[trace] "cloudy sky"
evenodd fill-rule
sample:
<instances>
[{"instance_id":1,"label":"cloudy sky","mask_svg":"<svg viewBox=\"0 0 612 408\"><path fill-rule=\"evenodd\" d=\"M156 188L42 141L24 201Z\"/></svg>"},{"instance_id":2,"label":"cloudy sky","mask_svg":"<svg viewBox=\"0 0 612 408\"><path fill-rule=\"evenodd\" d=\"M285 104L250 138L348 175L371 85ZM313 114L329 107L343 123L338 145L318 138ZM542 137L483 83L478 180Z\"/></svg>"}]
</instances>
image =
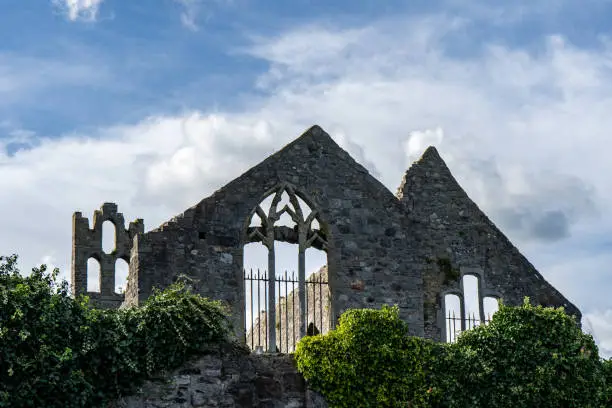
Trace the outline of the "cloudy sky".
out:
<instances>
[{"instance_id":1,"label":"cloudy sky","mask_svg":"<svg viewBox=\"0 0 612 408\"><path fill-rule=\"evenodd\" d=\"M153 228L192 205L283 146L313 124L318 123L394 193L404 172L428 145L435 145L463 187L553 285L580 307L604 355L612 355L612 165L608 148L612 135L612 2L608 0L519 0L500 6L482 0L378 1L164 0L129 2L121 0L0 0L0 254L19 253L23 271L41 263L57 266L69 278L72 212L81 210L87 217L106 200L116 202L128 221L144 217L146 229Z\"/></svg>"}]
</instances>

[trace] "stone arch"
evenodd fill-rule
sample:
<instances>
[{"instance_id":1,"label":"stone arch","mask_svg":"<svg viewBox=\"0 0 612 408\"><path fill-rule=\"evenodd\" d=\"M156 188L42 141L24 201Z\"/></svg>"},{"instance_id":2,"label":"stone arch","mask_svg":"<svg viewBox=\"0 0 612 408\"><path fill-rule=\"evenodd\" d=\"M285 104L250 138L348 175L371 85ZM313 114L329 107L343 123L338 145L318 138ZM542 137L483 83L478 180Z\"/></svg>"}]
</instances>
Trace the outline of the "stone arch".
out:
<instances>
[{"instance_id":1,"label":"stone arch","mask_svg":"<svg viewBox=\"0 0 612 408\"><path fill-rule=\"evenodd\" d=\"M96 293L100 293L101 289L101 281L102 277L101 274L101 267L99 257L94 255L95 256L90 256L87 260L87 288L87 292ZM95 280L95 284L93 286L90 283Z\"/></svg>"},{"instance_id":2,"label":"stone arch","mask_svg":"<svg viewBox=\"0 0 612 408\"><path fill-rule=\"evenodd\" d=\"M298 257L297 292L298 296L299 318L298 338L303 338L307 334L308 316L307 312L306 267L306 249L313 248L321 250L327 254L329 238L329 224L321 217L322 213L307 196L290 183L280 183L264 193L256 206L248 213L243 225L242 247L255 242L261 242L267 249L268 258L266 282L267 313L265 319L276 323L276 274L276 265L275 242L285 242L297 245ZM276 352L277 329L277 324L267 324L266 339L268 352ZM276 224L283 217L290 217L293 227ZM325 309L327 313L331 313L331 308L328 304ZM248 335L248 324L245 320L246 331L244 335ZM331 296L325 295L325 301L330 300ZM261 327L261 321L257 320L257 327ZM284 310L279 299L280 311ZM325 279L325 284L328 289L327 275ZM289 295L286 290L285 296L287 300ZM289 305L285 304L285 313ZM318 278L319 285L323 280ZM262 314L257 313L259 320ZM294 290L290 293L294 297ZM331 322L331 317L326 320ZM282 315L280 320L282 324Z\"/></svg>"},{"instance_id":3,"label":"stone arch","mask_svg":"<svg viewBox=\"0 0 612 408\"><path fill-rule=\"evenodd\" d=\"M101 247L102 251L106 254L111 254L117 250L117 227L114 221L110 219L107 219L102 222L101 227Z\"/></svg>"},{"instance_id":4,"label":"stone arch","mask_svg":"<svg viewBox=\"0 0 612 408\"><path fill-rule=\"evenodd\" d=\"M478 267L460 267L458 284L454 288L446 290L440 293L441 303L441 309L443 312L443 317L438 320L439 327L443 328L442 333L442 339L449 339L448 326L449 319L446 301L446 295L456 295L459 299L459 316L457 320L460 321L460 330L463 331L471 328L477 325L487 323L488 321L484 303L485 299L492 298L497 300L501 299L501 295L496 290L487 288L483 269ZM471 275L477 279L477 301L478 315L476 323L472 322L473 316L468 316L468 312L466 304L466 289L464 283L464 278Z\"/></svg>"},{"instance_id":5,"label":"stone arch","mask_svg":"<svg viewBox=\"0 0 612 408\"><path fill-rule=\"evenodd\" d=\"M485 321L488 322L490 321L494 313L499 309L498 306L498 302L500 298L498 296L490 295L488 296L483 296L483 307L485 315Z\"/></svg>"},{"instance_id":6,"label":"stone arch","mask_svg":"<svg viewBox=\"0 0 612 408\"><path fill-rule=\"evenodd\" d=\"M127 280L129 273L129 258L125 256L118 256L115 261L115 294L121 294L125 293L126 288L127 284Z\"/></svg>"},{"instance_id":7,"label":"stone arch","mask_svg":"<svg viewBox=\"0 0 612 408\"><path fill-rule=\"evenodd\" d=\"M464 315L463 317L466 321L467 329L469 329L480 324L483 319L482 288L482 275L473 271L469 271L461 274L460 287L463 294L463 300Z\"/></svg>"},{"instance_id":8,"label":"stone arch","mask_svg":"<svg viewBox=\"0 0 612 408\"><path fill-rule=\"evenodd\" d=\"M457 332L461 332L464 328L464 323L463 319L464 311L464 307L463 292L458 290L447 290L441 294L442 312L443 310L442 318L439 325L444 328L442 333L444 341L451 342L455 340ZM455 300L456 298L456 302L452 302ZM456 305L451 303L457 303ZM459 326L458 331L457 326Z\"/></svg>"},{"instance_id":9,"label":"stone arch","mask_svg":"<svg viewBox=\"0 0 612 408\"><path fill-rule=\"evenodd\" d=\"M142 218L129 223L127 230L123 214L118 212L116 203L104 203L99 209L94 211L92 227L90 228L89 219L80 212L73 213L72 244L72 292L74 296L87 293L87 260L91 257L95 258L100 266L100 293L90 294L90 301L98 307L119 307L124 298L122 294L115 293L115 268L117 259L124 259L129 265L129 259L134 237L144 232L144 226ZM102 245L103 233L102 229L105 222L111 222L114 227L114 249L109 253L105 252Z\"/></svg>"}]
</instances>

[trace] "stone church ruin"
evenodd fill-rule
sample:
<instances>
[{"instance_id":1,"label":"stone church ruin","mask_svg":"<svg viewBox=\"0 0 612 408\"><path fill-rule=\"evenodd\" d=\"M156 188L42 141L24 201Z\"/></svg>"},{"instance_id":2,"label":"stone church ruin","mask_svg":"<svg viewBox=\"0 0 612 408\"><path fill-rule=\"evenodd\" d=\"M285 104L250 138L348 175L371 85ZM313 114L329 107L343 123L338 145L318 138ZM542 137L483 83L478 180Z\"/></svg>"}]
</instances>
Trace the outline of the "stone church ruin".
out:
<instances>
[{"instance_id":1,"label":"stone church ruin","mask_svg":"<svg viewBox=\"0 0 612 408\"><path fill-rule=\"evenodd\" d=\"M92 228L80 211L73 214L72 269L73 294L87 294L97 307L114 308L141 304L157 288L167 287L183 274L193 278L195 290L203 296L223 301L230 307L237 338L242 339L255 351L290 352L303 335L332 330L343 312L351 308L379 308L383 305L398 305L401 318L408 323L411 334L440 341L449 341L454 333L486 321L485 304L501 299L508 305L521 305L526 295L532 303L563 308L580 322L581 312L550 284L473 202L459 185L434 147L430 147L406 172L395 195L371 175L318 126L313 126L297 139L195 205L155 229L145 232L143 220L138 219L125 228L124 220L115 203L106 203L94 212ZM264 245L268 255L267 269L263 271L244 270L244 247L253 243ZM297 245L297 271L276 271L275 242ZM323 251L327 261L324 268L308 278L305 261L307 250ZM115 266L118 259L130 264L125 293L115 293ZM107 220L115 225L115 249L109 252L102 250L102 225ZM88 260L93 259L99 263L99 291L87 290ZM477 293L473 316L467 312L466 286L470 281ZM455 316L449 316L449 305L453 302Z\"/></svg>"}]
</instances>

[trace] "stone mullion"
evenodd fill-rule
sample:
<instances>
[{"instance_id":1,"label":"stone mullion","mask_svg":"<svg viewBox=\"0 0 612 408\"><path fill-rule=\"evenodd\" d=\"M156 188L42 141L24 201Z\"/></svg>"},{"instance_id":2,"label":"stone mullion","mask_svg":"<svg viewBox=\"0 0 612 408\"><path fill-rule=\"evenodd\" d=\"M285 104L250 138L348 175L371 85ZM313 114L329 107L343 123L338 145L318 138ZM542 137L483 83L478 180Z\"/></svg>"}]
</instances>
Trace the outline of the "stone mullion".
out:
<instances>
[{"instance_id":1,"label":"stone mullion","mask_svg":"<svg viewBox=\"0 0 612 408\"><path fill-rule=\"evenodd\" d=\"M481 278L477 276L478 286L478 296L479 308L480 320L481 324L485 324L484 307L484 298L482 294L483 293L482 289L483 283Z\"/></svg>"},{"instance_id":2,"label":"stone mullion","mask_svg":"<svg viewBox=\"0 0 612 408\"><path fill-rule=\"evenodd\" d=\"M267 320L268 332L268 352L273 353L276 351L276 321L275 298L275 252L273 234L273 227L272 229L272 234L268 233L268 238L266 243L268 247L268 268L269 272L268 279L268 316ZM270 240L270 235L272 236Z\"/></svg>"},{"instance_id":3,"label":"stone mullion","mask_svg":"<svg viewBox=\"0 0 612 408\"><path fill-rule=\"evenodd\" d=\"M462 293L459 297L460 303L461 326L461 331L465 331L466 329L466 322L465 303L464 297L463 295L464 291L462 289ZM463 289L463 284L462 287Z\"/></svg>"},{"instance_id":4,"label":"stone mullion","mask_svg":"<svg viewBox=\"0 0 612 408\"><path fill-rule=\"evenodd\" d=\"M306 247L304 244L305 238L300 227L299 241L298 264L298 283L300 323L299 330L299 337L302 338L306 335L307 318L306 313L306 294L305 271L305 253Z\"/></svg>"},{"instance_id":5,"label":"stone mullion","mask_svg":"<svg viewBox=\"0 0 612 408\"><path fill-rule=\"evenodd\" d=\"M262 220L262 225L265 221L266 231L266 245L268 248L268 268L269 272L268 281L268 315L267 319L268 331L268 352L272 353L276 353L276 321L275 284L276 280L275 273L275 229L274 224L279 219L279 215L277 211L277 207L283 190L281 188L276 194L272 201L266 221Z\"/></svg>"}]
</instances>

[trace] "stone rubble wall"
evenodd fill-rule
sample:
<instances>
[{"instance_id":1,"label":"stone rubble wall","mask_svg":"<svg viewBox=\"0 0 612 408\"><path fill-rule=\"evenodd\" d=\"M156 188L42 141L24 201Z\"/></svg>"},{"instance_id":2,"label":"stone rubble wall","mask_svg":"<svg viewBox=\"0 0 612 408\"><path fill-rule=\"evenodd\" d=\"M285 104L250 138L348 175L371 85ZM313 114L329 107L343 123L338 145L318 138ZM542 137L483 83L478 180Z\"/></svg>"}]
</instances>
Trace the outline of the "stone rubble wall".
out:
<instances>
[{"instance_id":1,"label":"stone rubble wall","mask_svg":"<svg viewBox=\"0 0 612 408\"><path fill-rule=\"evenodd\" d=\"M326 408L327 404L322 396L308 388L302 376L297 371L292 354L268 354L256 355L237 345L226 344L208 354L188 363L169 375L159 379L146 382L134 395L120 399L109 405L108 408L193 408L207 407L230 408Z\"/></svg>"}]
</instances>

